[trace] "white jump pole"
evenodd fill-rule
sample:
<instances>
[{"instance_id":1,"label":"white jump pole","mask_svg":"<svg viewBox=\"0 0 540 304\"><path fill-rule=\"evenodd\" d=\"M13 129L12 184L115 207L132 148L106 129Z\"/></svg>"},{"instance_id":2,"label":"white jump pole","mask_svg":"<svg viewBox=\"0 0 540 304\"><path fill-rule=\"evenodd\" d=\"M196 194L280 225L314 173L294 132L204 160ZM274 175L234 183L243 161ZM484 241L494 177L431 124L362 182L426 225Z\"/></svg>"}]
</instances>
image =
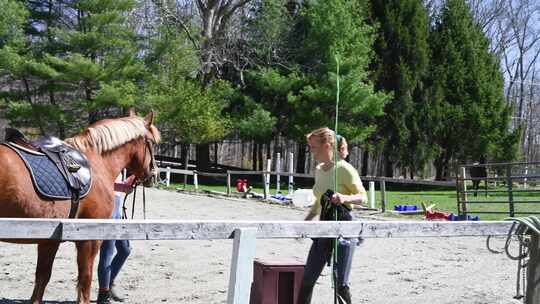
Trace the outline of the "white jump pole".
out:
<instances>
[{"instance_id":1,"label":"white jump pole","mask_svg":"<svg viewBox=\"0 0 540 304\"><path fill-rule=\"evenodd\" d=\"M369 184L369 198L370 208L374 209L375 207L375 183L374 181L370 181Z\"/></svg>"},{"instance_id":2,"label":"white jump pole","mask_svg":"<svg viewBox=\"0 0 540 304\"><path fill-rule=\"evenodd\" d=\"M263 175L264 177L264 198L267 199L270 193L270 174L268 173ZM272 161L273 160L269 159L267 161L266 171L269 172L271 171L271 167Z\"/></svg>"},{"instance_id":3,"label":"white jump pole","mask_svg":"<svg viewBox=\"0 0 540 304\"><path fill-rule=\"evenodd\" d=\"M170 183L171 171L171 167L167 166L166 169L166 186L169 187Z\"/></svg>"},{"instance_id":4,"label":"white jump pole","mask_svg":"<svg viewBox=\"0 0 540 304\"><path fill-rule=\"evenodd\" d=\"M279 193L280 191L280 177L279 173L281 169L281 157L280 153L277 153L276 163L275 170L278 174L276 176L276 193Z\"/></svg>"},{"instance_id":5,"label":"white jump pole","mask_svg":"<svg viewBox=\"0 0 540 304\"><path fill-rule=\"evenodd\" d=\"M527 177L525 177L524 180L523 188L526 189L527 189ZM528 166L525 166L524 175L527 176L528 174Z\"/></svg>"},{"instance_id":6,"label":"white jump pole","mask_svg":"<svg viewBox=\"0 0 540 304\"><path fill-rule=\"evenodd\" d=\"M289 195L293 195L294 191L294 186L293 188L294 182L294 178L291 174L288 179L288 193ZM292 174L293 172L294 174L294 161L293 163L294 157L294 153L290 152L292 153L289 153L289 161L288 172Z\"/></svg>"}]
</instances>

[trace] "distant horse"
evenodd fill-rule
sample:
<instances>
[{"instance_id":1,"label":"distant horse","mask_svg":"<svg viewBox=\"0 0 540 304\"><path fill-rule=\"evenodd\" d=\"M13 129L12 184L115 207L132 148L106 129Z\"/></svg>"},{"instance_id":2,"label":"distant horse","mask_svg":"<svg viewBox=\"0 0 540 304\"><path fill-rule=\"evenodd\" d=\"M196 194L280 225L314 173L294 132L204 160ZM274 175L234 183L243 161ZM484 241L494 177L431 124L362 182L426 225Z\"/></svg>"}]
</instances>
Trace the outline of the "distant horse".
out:
<instances>
[{"instance_id":1,"label":"distant horse","mask_svg":"<svg viewBox=\"0 0 540 304\"><path fill-rule=\"evenodd\" d=\"M114 203L113 183L123 168L127 168L142 182L148 185L157 173L154 158L154 145L160 141L159 131L153 124L153 111L143 118L136 116L130 109L130 116L116 119L105 119L93 124L81 133L71 138L66 139L65 143L82 151L89 161L92 174L92 183L88 194L81 200L76 214L76 218L110 218ZM36 193L31 177L21 158L10 148L0 145L0 213L0 217L35 218L67 218L70 211L70 201L46 200ZM53 264L60 242L48 240L2 240L7 242L37 244L38 254L34 288L31 298L31 304L42 303L43 294L50 279ZM90 300L93 263L102 241L76 241L78 271L77 302L87 304Z\"/></svg>"},{"instance_id":2,"label":"distant horse","mask_svg":"<svg viewBox=\"0 0 540 304\"><path fill-rule=\"evenodd\" d=\"M474 167L470 167L470 174L471 178L479 178L475 180L472 180L474 192L474 195L476 198L478 189L479 189L480 183L483 179L485 187L485 194L487 197L487 167L483 164L486 164L486 161L484 157L481 157L480 161L481 162L473 164L476 165Z\"/></svg>"}]
</instances>

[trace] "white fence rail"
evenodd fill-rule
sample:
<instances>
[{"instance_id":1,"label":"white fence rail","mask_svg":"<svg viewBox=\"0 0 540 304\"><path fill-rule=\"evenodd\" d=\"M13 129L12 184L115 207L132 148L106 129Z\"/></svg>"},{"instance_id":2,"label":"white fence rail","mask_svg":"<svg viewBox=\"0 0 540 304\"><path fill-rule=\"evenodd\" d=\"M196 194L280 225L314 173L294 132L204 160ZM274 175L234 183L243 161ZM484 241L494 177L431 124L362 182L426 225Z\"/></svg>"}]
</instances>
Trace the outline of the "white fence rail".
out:
<instances>
[{"instance_id":1,"label":"white fence rail","mask_svg":"<svg viewBox=\"0 0 540 304\"><path fill-rule=\"evenodd\" d=\"M253 262L255 251L256 239L291 238L320 238L352 237L375 238L428 237L499 236L507 235L512 223L499 221L445 222L413 221L362 221L340 222L270 221L191 221L169 220L131 220L77 219L16 219L2 218L0 222L0 239L44 239L66 241L109 239L154 240L185 240L234 239L227 304L249 304L250 292L253 275ZM538 302L540 295L540 268L536 263L529 266L527 296L526 304ZM532 248L531 256L540 255L540 248ZM538 237L535 242L538 246Z\"/></svg>"},{"instance_id":2,"label":"white fence rail","mask_svg":"<svg viewBox=\"0 0 540 304\"><path fill-rule=\"evenodd\" d=\"M155 240L231 239L235 230L241 228L257 228L256 238L262 239L281 238L305 238L322 237L326 238L347 237L380 238L403 237L448 237L471 236L506 235L511 225L510 222L493 221L451 222L423 221L355 221L349 222L287 221L214 221L140 220L78 219L16 219L2 218L0 222L0 239L46 239L66 241L108 239Z\"/></svg>"}]
</instances>

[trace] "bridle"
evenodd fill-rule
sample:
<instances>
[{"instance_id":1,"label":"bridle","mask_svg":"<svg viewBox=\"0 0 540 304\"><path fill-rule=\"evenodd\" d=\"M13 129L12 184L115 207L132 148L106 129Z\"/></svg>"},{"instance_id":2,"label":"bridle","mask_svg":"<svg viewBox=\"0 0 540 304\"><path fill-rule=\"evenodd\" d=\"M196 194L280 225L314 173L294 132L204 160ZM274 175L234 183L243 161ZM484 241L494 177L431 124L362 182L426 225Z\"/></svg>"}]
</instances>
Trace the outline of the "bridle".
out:
<instances>
[{"instance_id":1,"label":"bridle","mask_svg":"<svg viewBox=\"0 0 540 304\"><path fill-rule=\"evenodd\" d=\"M138 176L133 184L133 196L132 211L132 215L131 219L135 218L134 217L135 207L136 191L139 184L143 186L143 219L146 219L146 201L145 188L144 183L150 179L154 178L156 169L157 168L155 159L154 146L155 142L147 136L145 136L145 147L143 161L146 161L146 158L149 152L150 158L149 171L150 173L145 179L141 180ZM126 203L128 196L129 195L125 195L123 203L123 218L127 220Z\"/></svg>"},{"instance_id":2,"label":"bridle","mask_svg":"<svg viewBox=\"0 0 540 304\"><path fill-rule=\"evenodd\" d=\"M143 161L146 161L146 158L148 154L150 155L150 159L149 170L150 174L143 180L142 180L138 178L138 182L143 183L147 181L154 176L156 168L157 168L155 159L154 146L155 142L147 136L145 136L145 147Z\"/></svg>"}]
</instances>

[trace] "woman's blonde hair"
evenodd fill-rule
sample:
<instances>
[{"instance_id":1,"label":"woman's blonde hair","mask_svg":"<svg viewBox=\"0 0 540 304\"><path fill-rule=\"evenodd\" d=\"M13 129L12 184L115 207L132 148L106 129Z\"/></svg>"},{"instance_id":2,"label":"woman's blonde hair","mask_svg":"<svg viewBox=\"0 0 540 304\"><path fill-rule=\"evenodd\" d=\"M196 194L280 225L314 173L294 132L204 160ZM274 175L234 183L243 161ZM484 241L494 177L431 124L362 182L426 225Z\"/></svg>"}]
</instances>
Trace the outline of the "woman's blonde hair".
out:
<instances>
[{"instance_id":1,"label":"woman's blonde hair","mask_svg":"<svg viewBox=\"0 0 540 304\"><path fill-rule=\"evenodd\" d=\"M314 130L306 135L306 139L309 140L312 138L320 144L330 143L331 147L335 149L336 137L334 131L326 127ZM348 155L348 145L346 140L343 136L337 135L337 138L339 143L338 147L338 151L340 158L345 159Z\"/></svg>"}]
</instances>

